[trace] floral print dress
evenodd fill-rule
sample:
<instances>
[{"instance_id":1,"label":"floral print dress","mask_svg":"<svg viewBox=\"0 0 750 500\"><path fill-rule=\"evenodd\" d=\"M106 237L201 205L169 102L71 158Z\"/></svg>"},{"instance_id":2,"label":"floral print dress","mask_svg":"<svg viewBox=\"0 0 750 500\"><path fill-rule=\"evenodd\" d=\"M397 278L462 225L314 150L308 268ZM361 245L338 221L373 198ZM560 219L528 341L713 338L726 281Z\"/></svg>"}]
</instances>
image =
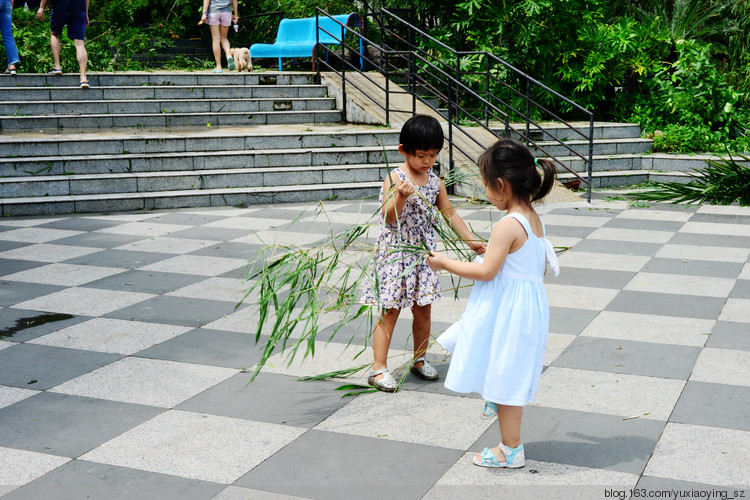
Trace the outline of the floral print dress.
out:
<instances>
[{"instance_id":1,"label":"floral print dress","mask_svg":"<svg viewBox=\"0 0 750 500\"><path fill-rule=\"evenodd\" d=\"M416 186L418 191L409 197L396 222L388 225L380 212L380 229L376 244L375 267L363 291L362 302L371 305L377 305L385 309L428 305L440 297L439 273L430 268L423 254L414 254L407 251L393 251L400 246L407 245L422 246L423 241L431 251L436 250L436 233L434 227L440 214L434 205L439 192L440 182L436 174L430 170L428 182L423 186ZM393 192L381 193L379 199L381 206ZM398 168L391 173L396 173L401 180L407 180L406 175ZM415 265L407 274L403 272Z\"/></svg>"}]
</instances>

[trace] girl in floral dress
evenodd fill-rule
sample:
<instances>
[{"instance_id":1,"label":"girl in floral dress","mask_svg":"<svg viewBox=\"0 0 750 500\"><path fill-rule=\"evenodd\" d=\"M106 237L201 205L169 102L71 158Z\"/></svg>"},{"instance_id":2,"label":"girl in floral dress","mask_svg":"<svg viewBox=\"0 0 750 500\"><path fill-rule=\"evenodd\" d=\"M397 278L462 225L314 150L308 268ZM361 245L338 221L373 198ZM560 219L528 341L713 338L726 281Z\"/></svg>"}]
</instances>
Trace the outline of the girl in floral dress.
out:
<instances>
[{"instance_id":1,"label":"girl in floral dress","mask_svg":"<svg viewBox=\"0 0 750 500\"><path fill-rule=\"evenodd\" d=\"M407 245L426 246L433 252L436 248L436 233L434 227L441 213L470 247L480 254L484 252L486 245L478 241L452 206L444 184L431 169L444 143L443 128L435 118L425 115L415 115L404 124L400 133L399 150L406 161L387 175L380 194L380 225L375 258L376 274L363 292L363 302L381 307L381 312L373 334L374 363L367 382L381 391L394 392L398 384L387 368L387 356L394 328L402 308L410 307L413 315L412 330L414 346L414 357L410 369L413 374L425 380L438 380L438 372L423 358L428 346L431 324L431 304L440 297L439 274L432 270L422 256L405 251L392 251L398 247Z\"/></svg>"}]
</instances>

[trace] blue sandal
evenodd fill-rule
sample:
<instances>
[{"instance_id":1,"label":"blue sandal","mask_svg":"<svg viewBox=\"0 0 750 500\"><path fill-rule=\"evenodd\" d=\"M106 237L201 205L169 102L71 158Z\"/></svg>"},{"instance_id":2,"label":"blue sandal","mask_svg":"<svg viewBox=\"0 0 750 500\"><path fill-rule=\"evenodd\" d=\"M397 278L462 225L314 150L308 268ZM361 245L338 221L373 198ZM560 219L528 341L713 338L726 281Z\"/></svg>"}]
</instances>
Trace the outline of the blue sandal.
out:
<instances>
[{"instance_id":1,"label":"blue sandal","mask_svg":"<svg viewBox=\"0 0 750 500\"><path fill-rule=\"evenodd\" d=\"M486 401L482 412L480 416L483 419L488 419L493 418L497 416L497 404L487 401Z\"/></svg>"},{"instance_id":2,"label":"blue sandal","mask_svg":"<svg viewBox=\"0 0 750 500\"><path fill-rule=\"evenodd\" d=\"M523 443L517 447L512 449L500 442L499 447L505 456L505 462L500 463L492 452L490 448L486 448L481 452L479 457L474 457L472 461L477 466L489 468L520 468L525 466L525 457Z\"/></svg>"}]
</instances>

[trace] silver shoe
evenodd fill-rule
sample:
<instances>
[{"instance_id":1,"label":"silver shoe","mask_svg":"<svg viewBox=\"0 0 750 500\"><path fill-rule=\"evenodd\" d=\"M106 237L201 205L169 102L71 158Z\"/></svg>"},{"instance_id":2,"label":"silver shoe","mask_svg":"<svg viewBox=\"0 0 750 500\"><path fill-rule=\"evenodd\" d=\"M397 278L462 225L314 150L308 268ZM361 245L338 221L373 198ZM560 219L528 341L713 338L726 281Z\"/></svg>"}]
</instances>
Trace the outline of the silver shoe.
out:
<instances>
[{"instance_id":1,"label":"silver shoe","mask_svg":"<svg viewBox=\"0 0 750 500\"><path fill-rule=\"evenodd\" d=\"M419 358L414 360L410 368L410 372L422 379L432 381L438 380L439 376L437 371L426 361L424 357ZM422 366L418 368L415 365L420 362L424 362Z\"/></svg>"},{"instance_id":2,"label":"silver shoe","mask_svg":"<svg viewBox=\"0 0 750 500\"><path fill-rule=\"evenodd\" d=\"M388 370L385 366L378 370L372 370L367 378L368 384L383 392L395 392L398 387L398 383L388 371ZM376 382L375 377L380 374L384 376Z\"/></svg>"}]
</instances>

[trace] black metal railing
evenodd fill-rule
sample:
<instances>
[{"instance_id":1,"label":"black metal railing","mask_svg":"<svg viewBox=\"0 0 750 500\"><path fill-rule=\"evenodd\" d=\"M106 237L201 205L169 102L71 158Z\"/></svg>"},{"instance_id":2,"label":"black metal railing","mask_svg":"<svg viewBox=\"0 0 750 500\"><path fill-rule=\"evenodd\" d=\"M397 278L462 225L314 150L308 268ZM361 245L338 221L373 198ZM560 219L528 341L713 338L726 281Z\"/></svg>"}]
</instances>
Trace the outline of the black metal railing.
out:
<instances>
[{"instance_id":1,"label":"black metal railing","mask_svg":"<svg viewBox=\"0 0 750 500\"><path fill-rule=\"evenodd\" d=\"M471 133L471 128L480 127L498 137L515 137L556 163L559 171L566 170L587 186L587 197L591 200L594 118L591 112L490 53L475 51L456 51L388 10L382 9L378 14L368 16L379 25L379 42L364 37L364 28L358 32L340 23L344 35L338 48L322 46L316 54L316 68L336 72L341 77L343 104L342 114L346 119L346 86L351 85L385 112L385 120L388 124L392 113L415 113L418 101L441 113L448 122L447 140L449 153L449 172L454 170L454 149L476 164L479 154L469 152L466 144L475 143L482 151L486 146ZM383 92L384 102L359 87L351 78L347 79L347 73L356 72ZM403 92L405 88L411 96L411 109L396 109L392 104L391 93ZM585 178L564 163L563 156L551 154L552 147L560 147L571 164L579 159L587 166ZM573 125L561 117L562 112L577 113L588 123L582 127ZM360 68L362 59L366 68L374 69L384 76L384 85L378 83ZM557 127L568 131L578 142L569 142L568 136L544 125L544 121L554 121ZM320 8L316 8L316 17L332 17ZM585 152L579 151L575 146L584 146ZM457 136L463 136L466 140L458 142ZM360 40L365 49L359 51ZM356 42L348 43L347 38Z\"/></svg>"}]
</instances>

